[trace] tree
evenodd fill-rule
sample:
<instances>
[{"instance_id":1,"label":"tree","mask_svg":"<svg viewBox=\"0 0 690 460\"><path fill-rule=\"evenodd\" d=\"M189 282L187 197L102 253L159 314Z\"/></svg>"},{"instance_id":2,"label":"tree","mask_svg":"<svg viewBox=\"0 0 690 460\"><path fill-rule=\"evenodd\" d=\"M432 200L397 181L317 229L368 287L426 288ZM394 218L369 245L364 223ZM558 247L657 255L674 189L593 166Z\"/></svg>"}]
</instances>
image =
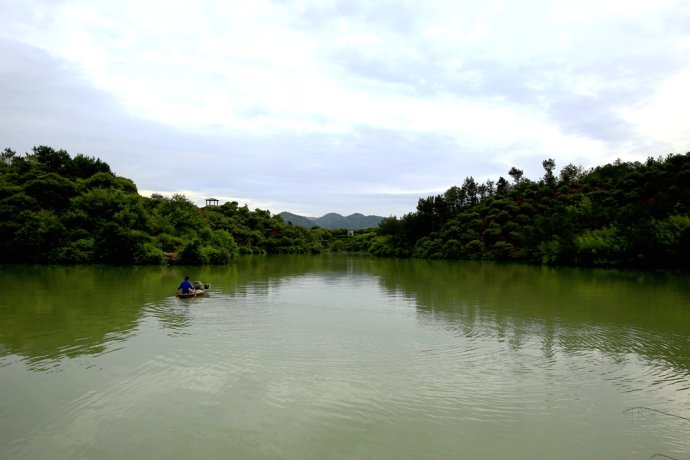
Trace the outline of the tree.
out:
<instances>
[{"instance_id":1,"label":"tree","mask_svg":"<svg viewBox=\"0 0 690 460\"><path fill-rule=\"evenodd\" d=\"M399 219L394 216L390 216L392 217L385 218L381 221L376 231L377 234L382 235L394 235L399 233L401 229L401 223Z\"/></svg>"},{"instance_id":2,"label":"tree","mask_svg":"<svg viewBox=\"0 0 690 460\"><path fill-rule=\"evenodd\" d=\"M477 204L478 200L478 186L476 182L472 176L468 176L463 183L462 188L464 190L466 199L466 206L473 206Z\"/></svg>"},{"instance_id":3,"label":"tree","mask_svg":"<svg viewBox=\"0 0 690 460\"><path fill-rule=\"evenodd\" d=\"M487 191L487 195L489 196L493 196L495 192L495 182L489 179L485 183Z\"/></svg>"},{"instance_id":4,"label":"tree","mask_svg":"<svg viewBox=\"0 0 690 460\"><path fill-rule=\"evenodd\" d=\"M54 212L47 210L40 210L35 212L31 211L26 211L22 213L22 218L23 224L16 232L14 237L11 242L11 245L23 261L43 263L53 261L52 252L61 245L66 233L66 229Z\"/></svg>"},{"instance_id":5,"label":"tree","mask_svg":"<svg viewBox=\"0 0 690 460\"><path fill-rule=\"evenodd\" d=\"M477 189L478 197L480 201L485 199L488 195L489 189L487 185L485 184L481 184L477 186Z\"/></svg>"},{"instance_id":6,"label":"tree","mask_svg":"<svg viewBox=\"0 0 690 460\"><path fill-rule=\"evenodd\" d=\"M24 189L26 194L36 199L39 205L45 209L49 209L58 211L67 208L70 202L70 199L77 195L77 189L74 183L68 179L56 173L52 172L46 174L42 174L35 179L27 181L24 185Z\"/></svg>"},{"instance_id":7,"label":"tree","mask_svg":"<svg viewBox=\"0 0 690 460\"><path fill-rule=\"evenodd\" d=\"M95 236L95 256L98 262L120 265L130 265L134 263L135 259L135 253L145 241L145 236L133 232L126 228L121 226L114 222L108 222L99 228Z\"/></svg>"},{"instance_id":8,"label":"tree","mask_svg":"<svg viewBox=\"0 0 690 460\"><path fill-rule=\"evenodd\" d=\"M86 191L72 200L72 209L85 217L83 222L74 222L91 231L96 231L101 226L108 222L113 222L127 228L146 230L150 228L149 216L143 204L143 197L136 194L126 193L117 189L110 189L97 188Z\"/></svg>"},{"instance_id":9,"label":"tree","mask_svg":"<svg viewBox=\"0 0 690 460\"><path fill-rule=\"evenodd\" d=\"M565 184L570 184L574 181L580 178L583 173L583 170L581 166L576 166L571 163L562 168L560 175L561 182Z\"/></svg>"},{"instance_id":10,"label":"tree","mask_svg":"<svg viewBox=\"0 0 690 460\"><path fill-rule=\"evenodd\" d=\"M88 178L98 173L112 174L110 167L108 164L94 157L89 157L82 154L77 154L72 160L67 169L67 172L70 177L84 179Z\"/></svg>"},{"instance_id":11,"label":"tree","mask_svg":"<svg viewBox=\"0 0 690 460\"><path fill-rule=\"evenodd\" d=\"M11 165L13 160L16 156L16 152L6 147L2 153L0 153L0 165Z\"/></svg>"},{"instance_id":12,"label":"tree","mask_svg":"<svg viewBox=\"0 0 690 460\"><path fill-rule=\"evenodd\" d=\"M627 248L627 242L616 226L613 225L597 229L588 229L575 237L575 243L577 251L577 256L579 264L587 266L589 265L602 266L615 266L620 264L621 258Z\"/></svg>"},{"instance_id":13,"label":"tree","mask_svg":"<svg viewBox=\"0 0 690 460\"><path fill-rule=\"evenodd\" d=\"M455 186L451 186L443 195L449 210L450 214L453 215L461 211L465 207L466 203L466 189Z\"/></svg>"},{"instance_id":14,"label":"tree","mask_svg":"<svg viewBox=\"0 0 690 460\"><path fill-rule=\"evenodd\" d=\"M501 177L500 176L498 180L496 183L496 194L500 195L504 195L507 194L509 188L510 188L509 184L505 178Z\"/></svg>"},{"instance_id":15,"label":"tree","mask_svg":"<svg viewBox=\"0 0 690 460\"><path fill-rule=\"evenodd\" d=\"M185 195L176 194L169 198L158 199L155 207L152 212L153 216L158 218L159 225L164 225L164 222L169 224L169 230L176 236L186 237L190 239L195 237L199 229L203 226L198 207L191 202Z\"/></svg>"},{"instance_id":16,"label":"tree","mask_svg":"<svg viewBox=\"0 0 690 460\"><path fill-rule=\"evenodd\" d=\"M508 173L513 179L515 183L515 185L519 185L520 182L524 173L523 172L523 171L513 166L509 171Z\"/></svg>"},{"instance_id":17,"label":"tree","mask_svg":"<svg viewBox=\"0 0 690 460\"><path fill-rule=\"evenodd\" d=\"M41 167L47 172L52 172L62 174L67 171L71 161L69 154L64 150L56 150L50 147L45 146L33 147L33 156Z\"/></svg>"},{"instance_id":18,"label":"tree","mask_svg":"<svg viewBox=\"0 0 690 460\"><path fill-rule=\"evenodd\" d=\"M542 165L545 171L544 180L547 186L552 187L555 183L555 178L553 172L556 166L556 163L554 159L547 159L542 162Z\"/></svg>"}]
</instances>

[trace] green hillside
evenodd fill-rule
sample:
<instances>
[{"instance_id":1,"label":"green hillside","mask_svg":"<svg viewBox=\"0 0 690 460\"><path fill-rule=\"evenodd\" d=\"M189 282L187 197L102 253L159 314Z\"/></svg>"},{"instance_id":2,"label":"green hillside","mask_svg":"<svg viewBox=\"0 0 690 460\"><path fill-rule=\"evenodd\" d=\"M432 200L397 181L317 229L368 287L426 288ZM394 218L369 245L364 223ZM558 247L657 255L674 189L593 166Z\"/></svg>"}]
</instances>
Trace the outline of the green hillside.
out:
<instances>
[{"instance_id":1,"label":"green hillside","mask_svg":"<svg viewBox=\"0 0 690 460\"><path fill-rule=\"evenodd\" d=\"M461 186L453 186L443 194L420 199L416 211L398 218L390 218L383 221L369 243L369 252L377 255L428 258L509 260L554 265L653 268L687 268L690 264L690 153L649 159L645 162L616 162L587 170L571 164L564 167L557 176L554 159L544 160L544 176L534 181L523 177L523 172L514 166L509 172L511 183L502 177L495 182L478 183L469 176Z\"/></svg>"},{"instance_id":2,"label":"green hillside","mask_svg":"<svg viewBox=\"0 0 690 460\"><path fill-rule=\"evenodd\" d=\"M200 209L184 196L176 195L170 198L155 194L149 198L139 195L136 185L129 179L115 175L107 164L98 159L79 154L72 158L66 151L41 146L22 156L7 148L0 157L0 263L42 263L61 264L86 263L121 264L221 264L229 262L239 254L296 253L318 253L334 245L333 236L325 231L310 231L301 227L286 225L280 217L259 209L253 211L235 202Z\"/></svg>"},{"instance_id":3,"label":"green hillside","mask_svg":"<svg viewBox=\"0 0 690 460\"><path fill-rule=\"evenodd\" d=\"M209 264L225 264L240 254L318 253L325 251L363 251L377 256L512 261L536 264L636 268L688 268L690 264L690 154L674 154L639 162L617 162L585 170L570 163L557 173L554 159L543 160L544 176L531 181L515 166L508 171L511 181L501 178L478 183L471 176L439 195L420 198L415 211L402 216L385 218L355 214L345 217L332 213L315 220L240 206L235 202L200 209L183 195L142 197L131 180L114 174L109 165L95 158L42 146L22 156L7 148L0 156L0 263Z\"/></svg>"},{"instance_id":4,"label":"green hillside","mask_svg":"<svg viewBox=\"0 0 690 460\"><path fill-rule=\"evenodd\" d=\"M318 226L312 219L291 213L287 212L282 212L278 214L285 223L290 223L290 224L310 229L313 227Z\"/></svg>"}]
</instances>

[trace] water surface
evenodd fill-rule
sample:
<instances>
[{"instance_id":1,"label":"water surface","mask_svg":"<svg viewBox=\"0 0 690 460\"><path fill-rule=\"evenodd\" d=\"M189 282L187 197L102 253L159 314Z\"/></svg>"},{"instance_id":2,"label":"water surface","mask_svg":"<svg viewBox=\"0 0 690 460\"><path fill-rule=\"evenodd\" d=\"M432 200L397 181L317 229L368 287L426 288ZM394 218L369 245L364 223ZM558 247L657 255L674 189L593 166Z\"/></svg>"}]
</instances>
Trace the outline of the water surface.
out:
<instances>
[{"instance_id":1,"label":"water surface","mask_svg":"<svg viewBox=\"0 0 690 460\"><path fill-rule=\"evenodd\" d=\"M690 460L690 292L688 276L547 268L461 262L398 261L344 256L247 257L230 266L186 269L192 277L213 284L209 298L177 300L173 293L186 271L182 268L44 267L0 267L5 286L22 287L6 291L0 307L0 459L236 458L247 459L543 459L647 459L656 454Z\"/></svg>"}]
</instances>

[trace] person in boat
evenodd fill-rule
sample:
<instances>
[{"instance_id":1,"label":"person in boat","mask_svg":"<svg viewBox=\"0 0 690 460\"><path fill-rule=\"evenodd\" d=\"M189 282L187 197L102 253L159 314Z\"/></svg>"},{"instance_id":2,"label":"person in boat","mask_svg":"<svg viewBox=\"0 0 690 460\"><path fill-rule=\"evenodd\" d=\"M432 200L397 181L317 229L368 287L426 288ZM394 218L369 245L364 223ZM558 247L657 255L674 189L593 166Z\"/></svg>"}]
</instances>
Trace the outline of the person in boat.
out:
<instances>
[{"instance_id":1,"label":"person in boat","mask_svg":"<svg viewBox=\"0 0 690 460\"><path fill-rule=\"evenodd\" d=\"M184 281L179 285L178 290L182 290L182 294L187 294L196 292L195 291L195 289L193 285L189 280L189 276L185 276Z\"/></svg>"},{"instance_id":2,"label":"person in boat","mask_svg":"<svg viewBox=\"0 0 690 460\"><path fill-rule=\"evenodd\" d=\"M195 281L194 284L194 288L198 291L200 290L204 291L208 291L210 288L210 284L203 283L200 281Z\"/></svg>"}]
</instances>

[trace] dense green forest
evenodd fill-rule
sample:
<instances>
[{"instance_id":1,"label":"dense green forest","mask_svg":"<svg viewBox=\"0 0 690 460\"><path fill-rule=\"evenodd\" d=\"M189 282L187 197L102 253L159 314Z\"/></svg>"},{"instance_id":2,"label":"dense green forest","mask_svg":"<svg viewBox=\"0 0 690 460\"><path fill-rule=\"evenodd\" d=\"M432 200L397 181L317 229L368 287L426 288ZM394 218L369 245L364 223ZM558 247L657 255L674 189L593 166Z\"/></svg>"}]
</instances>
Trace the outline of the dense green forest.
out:
<instances>
[{"instance_id":1,"label":"dense green forest","mask_svg":"<svg viewBox=\"0 0 690 460\"><path fill-rule=\"evenodd\" d=\"M552 265L652 268L689 268L690 262L690 154L651 158L644 162L617 162L587 170L569 163L557 173L554 159L543 160L544 176L535 181L523 177L523 171L513 166L508 172L511 182L503 178L478 184L471 176L439 195L419 199L415 212L385 219L377 228L348 234L347 230L309 229L287 224L278 216L262 209L251 210L234 202L200 208L183 195L142 197L133 181L113 174L109 165L98 159L80 154L71 157L66 151L40 145L22 156L7 148L0 156L0 263L225 264L240 254L318 253L326 251L355 251L390 257L503 260Z\"/></svg>"},{"instance_id":2,"label":"dense green forest","mask_svg":"<svg viewBox=\"0 0 690 460\"><path fill-rule=\"evenodd\" d=\"M562 168L559 175L555 174L556 162L552 159L543 160L544 175L537 182L524 178L522 170L512 167L508 173L512 180L501 179L479 183L469 176L461 186L453 186L443 194L419 200L416 211L399 218L385 218L372 238L368 251L375 255L428 258L511 260L538 264L640 268L688 268L690 264L690 153L649 159L644 163L619 161L587 170L571 164Z\"/></svg>"},{"instance_id":3,"label":"dense green forest","mask_svg":"<svg viewBox=\"0 0 690 460\"><path fill-rule=\"evenodd\" d=\"M285 224L280 217L259 209L252 211L236 202L226 203L220 206L200 208L180 194L169 198L158 195L142 197L132 181L114 174L109 165L98 159L79 154L72 158L66 151L40 146L22 156L6 148L0 158L0 263L111 264L225 264L240 254L293 253L316 253L329 249L345 249L344 245L348 240L346 231L303 228Z\"/></svg>"}]
</instances>

